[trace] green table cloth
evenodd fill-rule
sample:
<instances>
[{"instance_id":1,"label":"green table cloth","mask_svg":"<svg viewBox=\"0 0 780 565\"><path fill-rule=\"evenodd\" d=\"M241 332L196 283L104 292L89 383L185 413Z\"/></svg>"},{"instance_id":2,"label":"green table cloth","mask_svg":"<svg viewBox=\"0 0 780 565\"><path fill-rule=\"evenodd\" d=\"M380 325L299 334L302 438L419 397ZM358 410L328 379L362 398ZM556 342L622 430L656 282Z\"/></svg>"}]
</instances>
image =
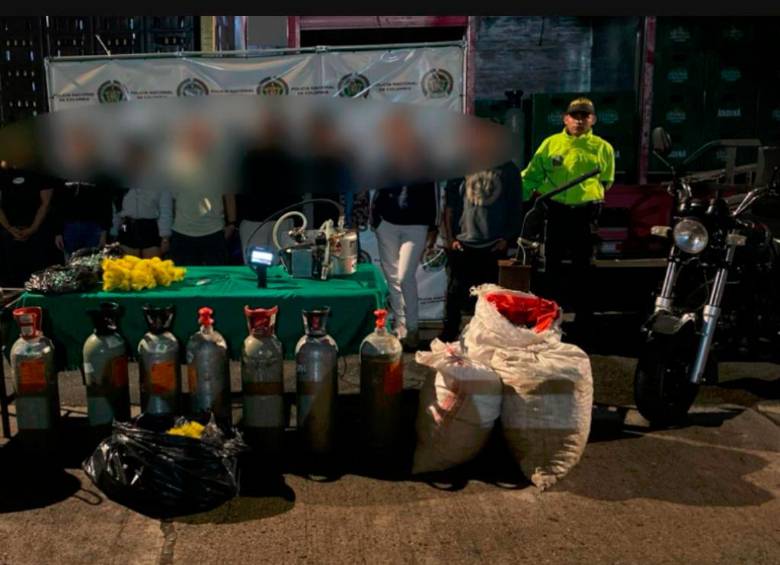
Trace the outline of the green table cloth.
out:
<instances>
[{"instance_id":1,"label":"green table cloth","mask_svg":"<svg viewBox=\"0 0 780 565\"><path fill-rule=\"evenodd\" d=\"M94 328L85 310L97 307L101 301L115 301L121 305L120 331L134 356L139 341L147 329L143 316L142 306L148 303L157 305L174 304L176 311L172 331L179 340L183 351L190 336L198 330L197 310L206 305L214 310L214 327L226 338L232 359L239 359L243 341L247 335L247 325L243 310L245 305L252 307L280 307L277 319L277 335L282 342L286 359L293 359L296 343L303 334L302 310L328 306L332 309L327 330L337 343L341 354L356 353L362 340L374 327L373 310L386 306L387 286L381 273L373 264L359 264L356 274L324 281L291 278L281 266L269 268L267 288L257 288L257 276L247 267L188 267L185 279L172 285L136 292L122 291L77 293L54 296L25 293L15 306L39 306L43 308L43 332L54 341L58 369L75 369L81 366L83 343ZM5 334L6 353L18 335L18 327L11 321Z\"/></svg>"}]
</instances>

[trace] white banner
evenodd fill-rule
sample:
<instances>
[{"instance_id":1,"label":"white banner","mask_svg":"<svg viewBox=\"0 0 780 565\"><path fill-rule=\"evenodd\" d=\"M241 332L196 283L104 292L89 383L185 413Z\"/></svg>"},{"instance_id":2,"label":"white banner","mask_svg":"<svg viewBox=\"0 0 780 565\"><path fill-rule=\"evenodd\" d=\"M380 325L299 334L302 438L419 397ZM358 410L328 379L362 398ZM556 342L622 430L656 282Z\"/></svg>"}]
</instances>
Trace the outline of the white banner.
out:
<instances>
[{"instance_id":1,"label":"white banner","mask_svg":"<svg viewBox=\"0 0 780 565\"><path fill-rule=\"evenodd\" d=\"M462 111L464 91L462 46L438 46L346 51L336 50L310 53L263 56L207 56L93 57L82 59L56 59L47 61L47 77L51 111L99 103L185 96L216 96L225 94L364 97L376 100L411 103Z\"/></svg>"}]
</instances>

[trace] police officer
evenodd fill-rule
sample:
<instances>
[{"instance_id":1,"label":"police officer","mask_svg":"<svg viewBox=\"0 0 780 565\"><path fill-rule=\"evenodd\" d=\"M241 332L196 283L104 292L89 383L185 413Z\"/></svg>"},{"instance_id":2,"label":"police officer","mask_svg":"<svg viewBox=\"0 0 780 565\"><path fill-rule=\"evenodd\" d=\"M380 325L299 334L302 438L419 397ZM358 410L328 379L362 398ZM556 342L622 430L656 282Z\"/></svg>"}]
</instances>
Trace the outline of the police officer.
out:
<instances>
[{"instance_id":1,"label":"police officer","mask_svg":"<svg viewBox=\"0 0 780 565\"><path fill-rule=\"evenodd\" d=\"M545 248L549 287L547 293L550 298L560 301L570 298L570 307L575 312L575 333L582 335L591 313L588 303L590 287L590 268L600 213L605 194L614 181L615 162L613 146L593 133L592 129L597 120L593 102L581 96L571 101L563 115L564 130L543 140L526 169L522 172L524 200L529 201L552 190L557 186L598 167L601 173L553 197L547 204L547 233ZM562 260L568 256L571 260L570 276L566 276L562 270Z\"/></svg>"}]
</instances>

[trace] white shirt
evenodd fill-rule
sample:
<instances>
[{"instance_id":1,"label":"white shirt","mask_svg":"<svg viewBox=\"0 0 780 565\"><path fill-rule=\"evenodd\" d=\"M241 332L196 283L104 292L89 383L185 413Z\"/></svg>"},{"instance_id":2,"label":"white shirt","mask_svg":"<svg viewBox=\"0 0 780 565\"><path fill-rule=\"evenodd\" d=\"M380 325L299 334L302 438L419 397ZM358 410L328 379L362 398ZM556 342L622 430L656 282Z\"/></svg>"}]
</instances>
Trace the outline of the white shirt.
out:
<instances>
[{"instance_id":1,"label":"white shirt","mask_svg":"<svg viewBox=\"0 0 780 565\"><path fill-rule=\"evenodd\" d=\"M166 190L138 189L130 189L123 198L121 209L114 219L114 231L117 231L122 217L127 217L135 219L157 219L160 237L170 237L173 220L173 205L171 193Z\"/></svg>"}]
</instances>

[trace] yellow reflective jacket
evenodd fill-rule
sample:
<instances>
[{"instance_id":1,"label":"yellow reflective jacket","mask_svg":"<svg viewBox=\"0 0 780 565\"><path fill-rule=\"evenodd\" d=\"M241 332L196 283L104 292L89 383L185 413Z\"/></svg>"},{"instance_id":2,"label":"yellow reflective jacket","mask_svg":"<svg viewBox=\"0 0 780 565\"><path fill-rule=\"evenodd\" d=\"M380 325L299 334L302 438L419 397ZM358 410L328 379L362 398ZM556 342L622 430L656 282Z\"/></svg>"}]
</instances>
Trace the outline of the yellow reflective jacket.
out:
<instances>
[{"instance_id":1,"label":"yellow reflective jacket","mask_svg":"<svg viewBox=\"0 0 780 565\"><path fill-rule=\"evenodd\" d=\"M597 167L601 169L601 173L553 197L553 200L569 205L576 205L604 199L605 185L614 182L615 162L613 147L604 139L595 135L591 131L578 137L569 135L564 128L563 132L552 135L545 139L535 153L528 166L522 173L524 200L528 200L534 192L544 194L551 191L558 186Z\"/></svg>"}]
</instances>

